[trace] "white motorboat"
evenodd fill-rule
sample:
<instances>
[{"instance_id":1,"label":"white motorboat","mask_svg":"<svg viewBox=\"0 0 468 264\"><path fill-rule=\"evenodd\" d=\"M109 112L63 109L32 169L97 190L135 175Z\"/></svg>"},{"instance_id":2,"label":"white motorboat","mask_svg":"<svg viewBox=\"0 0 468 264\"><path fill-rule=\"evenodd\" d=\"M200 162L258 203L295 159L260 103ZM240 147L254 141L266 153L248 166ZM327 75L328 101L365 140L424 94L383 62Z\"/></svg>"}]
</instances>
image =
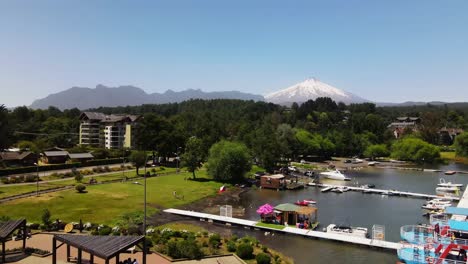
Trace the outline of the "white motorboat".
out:
<instances>
[{"instance_id":1,"label":"white motorboat","mask_svg":"<svg viewBox=\"0 0 468 264\"><path fill-rule=\"evenodd\" d=\"M435 205L442 204L451 204L451 202L447 200L439 199L431 199L433 200L430 200L426 203L429 204L437 204Z\"/></svg>"},{"instance_id":2,"label":"white motorboat","mask_svg":"<svg viewBox=\"0 0 468 264\"><path fill-rule=\"evenodd\" d=\"M374 161L370 161L369 163L368 161L368 166L376 166L374 165L380 164L380 162Z\"/></svg>"},{"instance_id":3,"label":"white motorboat","mask_svg":"<svg viewBox=\"0 0 468 264\"><path fill-rule=\"evenodd\" d=\"M327 178L335 180L342 180L347 181L352 179L348 178L342 173L338 170L338 169L334 171L330 171L319 173Z\"/></svg>"},{"instance_id":4,"label":"white motorboat","mask_svg":"<svg viewBox=\"0 0 468 264\"><path fill-rule=\"evenodd\" d=\"M456 187L460 188L464 185L462 184L458 184L450 182L451 181L446 182L445 179L441 178L440 178L440 183L437 185L440 187Z\"/></svg>"},{"instance_id":5,"label":"white motorboat","mask_svg":"<svg viewBox=\"0 0 468 264\"><path fill-rule=\"evenodd\" d=\"M337 187L335 188L334 188L330 191L338 193L343 193L344 192L342 188L341 187Z\"/></svg>"},{"instance_id":6,"label":"white motorboat","mask_svg":"<svg viewBox=\"0 0 468 264\"><path fill-rule=\"evenodd\" d=\"M329 186L329 187L322 188L321 191L322 192L327 192L333 189L334 187Z\"/></svg>"},{"instance_id":7,"label":"white motorboat","mask_svg":"<svg viewBox=\"0 0 468 264\"><path fill-rule=\"evenodd\" d=\"M359 227L341 226L343 225L338 226L334 224L331 224L327 226L326 231L328 233L332 233L350 236L365 238L369 238L368 230L367 228Z\"/></svg>"},{"instance_id":8,"label":"white motorboat","mask_svg":"<svg viewBox=\"0 0 468 264\"><path fill-rule=\"evenodd\" d=\"M451 206L451 204L438 204L440 205L432 204L426 204L422 206L423 209L432 210L442 210L446 208L447 207Z\"/></svg>"},{"instance_id":9,"label":"white motorboat","mask_svg":"<svg viewBox=\"0 0 468 264\"><path fill-rule=\"evenodd\" d=\"M460 188L458 187L437 187L436 189L436 193L448 194L452 194L459 195Z\"/></svg>"}]
</instances>

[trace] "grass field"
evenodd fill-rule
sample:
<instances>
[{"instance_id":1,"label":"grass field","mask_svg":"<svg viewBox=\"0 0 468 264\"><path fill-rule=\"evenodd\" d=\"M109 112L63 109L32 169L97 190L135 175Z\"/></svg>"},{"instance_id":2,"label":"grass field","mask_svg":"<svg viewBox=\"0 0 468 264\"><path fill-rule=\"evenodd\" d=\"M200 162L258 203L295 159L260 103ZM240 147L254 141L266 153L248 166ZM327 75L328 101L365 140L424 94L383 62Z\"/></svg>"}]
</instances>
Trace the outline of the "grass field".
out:
<instances>
[{"instance_id":1,"label":"grass field","mask_svg":"<svg viewBox=\"0 0 468 264\"><path fill-rule=\"evenodd\" d=\"M139 185L131 181L122 183L122 182L99 185L92 185L87 187L87 193L77 193L74 189L46 194L36 197L26 198L4 203L0 208L0 215L6 215L12 218L24 217L30 222L40 222L42 211L47 207L50 211L53 219L58 218L67 222L73 221L77 222L81 219L85 221L110 224L118 221L120 216L129 212L143 211L143 192L144 188L142 179L138 179ZM147 198L149 214L155 212L157 208L166 208L178 206L192 202L208 196L214 195L222 184L203 178L206 174L203 170L196 174L200 181L184 180L192 174L185 173L149 178L147 180Z\"/></svg>"},{"instance_id":2,"label":"grass field","mask_svg":"<svg viewBox=\"0 0 468 264\"><path fill-rule=\"evenodd\" d=\"M0 198L32 192L35 192L37 188L35 183L31 183L26 185L17 185L13 184L3 185L0 188ZM39 190L44 190L76 184L75 178L69 178L60 181L46 182L39 182ZM122 179L122 172L118 172L99 176L91 176L99 182L116 180L118 179ZM135 171L130 172L125 172L125 176L129 178L137 177ZM84 178L83 181L85 183L89 181L90 177L88 178Z\"/></svg>"}]
</instances>

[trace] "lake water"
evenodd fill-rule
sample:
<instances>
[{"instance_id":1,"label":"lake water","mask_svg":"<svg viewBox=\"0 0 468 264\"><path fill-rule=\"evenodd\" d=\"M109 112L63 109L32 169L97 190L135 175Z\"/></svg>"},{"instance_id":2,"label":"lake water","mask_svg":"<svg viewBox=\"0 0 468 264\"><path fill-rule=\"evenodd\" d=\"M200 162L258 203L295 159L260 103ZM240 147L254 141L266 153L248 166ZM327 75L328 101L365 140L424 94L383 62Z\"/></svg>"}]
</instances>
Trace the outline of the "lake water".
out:
<instances>
[{"instance_id":1,"label":"lake water","mask_svg":"<svg viewBox=\"0 0 468 264\"><path fill-rule=\"evenodd\" d=\"M397 242L401 240L399 234L401 226L428 222L428 218L422 217L423 211L420 207L425 203L424 199L394 196L386 196L356 192L351 191L339 194L331 192L321 193L320 188L310 187L302 190L290 191L280 191L261 189L248 191L241 196L241 203L246 209L244 218L255 220L260 219L255 210L266 202L275 205L282 203L292 203L298 200L310 199L317 200L319 229L323 228L330 224L345 224L362 227L367 227L370 231L373 224L384 225L386 240ZM253 232L263 243L282 252L287 255L294 258L296 263L393 263L397 261L396 252L379 250L327 241L310 239L288 235L265 236L262 232ZM447 176L442 173L389 169L367 168L369 169L347 171L346 175L354 180L348 182L327 180L322 180L323 183L350 185L375 184L377 189L392 189L430 194L435 194L435 189L440 178L457 183L468 184L468 174L458 174ZM468 171L468 165L451 164L438 166L426 166L427 169L454 170Z\"/></svg>"}]
</instances>

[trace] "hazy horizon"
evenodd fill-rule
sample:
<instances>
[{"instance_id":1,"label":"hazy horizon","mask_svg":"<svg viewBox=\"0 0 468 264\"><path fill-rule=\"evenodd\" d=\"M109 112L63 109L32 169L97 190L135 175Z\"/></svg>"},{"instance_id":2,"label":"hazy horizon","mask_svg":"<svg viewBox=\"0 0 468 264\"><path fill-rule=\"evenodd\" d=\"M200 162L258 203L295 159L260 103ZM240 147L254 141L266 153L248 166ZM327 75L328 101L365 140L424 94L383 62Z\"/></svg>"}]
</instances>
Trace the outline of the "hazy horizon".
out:
<instances>
[{"instance_id":1,"label":"hazy horizon","mask_svg":"<svg viewBox=\"0 0 468 264\"><path fill-rule=\"evenodd\" d=\"M0 88L2 92L1 104L11 107L31 104L33 100L77 86L93 88L98 84L109 86L133 85L148 93L194 89L206 91L238 91L263 95L285 88L310 77L315 77L326 83L375 102L437 101L452 102L468 102L467 84L468 80L468 16L468 2L460 0L447 2L433 1L393 1L389 2L361 1L299 1L292 3L277 1L237 1L233 3L214 1L185 2L181 1L160 2L148 1L83 1L77 2L20 0L0 2L1 38L8 41L0 41Z\"/></svg>"}]
</instances>

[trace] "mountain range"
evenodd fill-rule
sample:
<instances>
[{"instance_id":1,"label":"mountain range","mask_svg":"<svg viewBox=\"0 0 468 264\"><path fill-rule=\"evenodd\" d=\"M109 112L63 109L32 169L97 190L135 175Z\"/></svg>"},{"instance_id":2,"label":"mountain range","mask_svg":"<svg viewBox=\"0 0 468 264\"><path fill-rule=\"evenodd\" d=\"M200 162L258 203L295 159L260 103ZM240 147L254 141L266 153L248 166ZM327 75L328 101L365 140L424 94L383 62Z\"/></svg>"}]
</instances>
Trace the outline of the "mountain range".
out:
<instances>
[{"instance_id":1,"label":"mountain range","mask_svg":"<svg viewBox=\"0 0 468 264\"><path fill-rule=\"evenodd\" d=\"M205 92L198 89L190 89L178 92L168 90L163 93L153 93L149 94L140 88L131 86L107 87L103 85L97 85L96 88L77 87L73 87L64 91L49 95L42 99L35 100L30 107L36 109L44 109L50 106L54 106L62 110L64 109L77 108L82 110L86 109L102 107L131 106L146 104L159 104L180 102L192 99L233 99L263 101L263 96L235 91Z\"/></svg>"},{"instance_id":2,"label":"mountain range","mask_svg":"<svg viewBox=\"0 0 468 264\"><path fill-rule=\"evenodd\" d=\"M101 107L132 106L146 104L159 104L180 102L192 99L237 99L244 100L265 101L288 106L294 102L301 103L321 97L328 97L332 99L336 102L342 102L346 104L371 102L368 100L320 81L314 77L303 81L281 90L269 94L265 96L235 91L205 92L199 89L190 89L178 92L168 90L163 93L153 93L149 94L137 87L131 86L108 87L103 85L98 85L94 88L78 87L73 87L64 91L49 95L41 99L35 100L30 107L36 109L44 109L50 106L54 106L62 110L64 109L77 108L82 110ZM428 104L427 102L414 102L410 101L402 103L375 103L379 106L408 106ZM441 102L428 102L433 105L442 105L447 103Z\"/></svg>"}]
</instances>

